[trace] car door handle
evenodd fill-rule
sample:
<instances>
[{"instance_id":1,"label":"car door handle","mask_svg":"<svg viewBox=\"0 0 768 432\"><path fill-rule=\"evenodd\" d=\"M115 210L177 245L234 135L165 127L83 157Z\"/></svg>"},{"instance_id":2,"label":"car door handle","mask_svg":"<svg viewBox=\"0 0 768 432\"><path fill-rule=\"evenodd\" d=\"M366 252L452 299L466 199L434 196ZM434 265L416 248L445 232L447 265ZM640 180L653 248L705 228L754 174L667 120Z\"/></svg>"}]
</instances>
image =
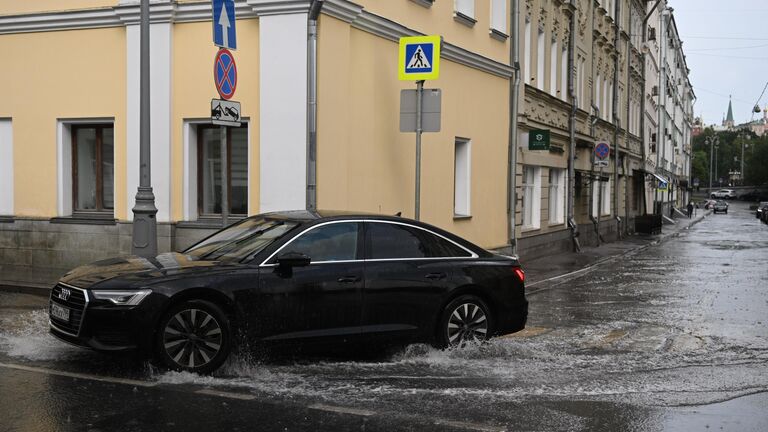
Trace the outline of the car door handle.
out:
<instances>
[{"instance_id":1,"label":"car door handle","mask_svg":"<svg viewBox=\"0 0 768 432\"><path fill-rule=\"evenodd\" d=\"M437 272L435 273L430 273L426 275L425 274L425 278L432 280L437 280L444 279L446 276L446 274L441 272Z\"/></svg>"},{"instance_id":2,"label":"car door handle","mask_svg":"<svg viewBox=\"0 0 768 432\"><path fill-rule=\"evenodd\" d=\"M358 282L360 281L360 277L356 276L343 276L345 277L341 277L336 280L340 283L353 283Z\"/></svg>"}]
</instances>

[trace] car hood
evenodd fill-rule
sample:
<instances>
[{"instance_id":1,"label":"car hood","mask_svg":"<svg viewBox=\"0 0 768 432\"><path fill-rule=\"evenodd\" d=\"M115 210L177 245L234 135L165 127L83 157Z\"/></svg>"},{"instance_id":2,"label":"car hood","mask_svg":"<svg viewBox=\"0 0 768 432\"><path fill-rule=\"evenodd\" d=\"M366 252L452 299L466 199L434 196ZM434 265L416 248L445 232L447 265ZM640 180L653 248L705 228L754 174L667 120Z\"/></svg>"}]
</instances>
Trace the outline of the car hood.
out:
<instances>
[{"instance_id":1,"label":"car hood","mask_svg":"<svg viewBox=\"0 0 768 432\"><path fill-rule=\"evenodd\" d=\"M195 260L190 256L177 253L165 253L152 258L145 258L137 256L118 257L99 261L78 267L65 274L59 281L73 286L87 289L97 287L107 289L126 289L133 285L142 286L156 282L160 279L198 272L208 271L215 267L224 267L222 263L218 261ZM108 282L116 282L120 282L115 284Z\"/></svg>"}]
</instances>

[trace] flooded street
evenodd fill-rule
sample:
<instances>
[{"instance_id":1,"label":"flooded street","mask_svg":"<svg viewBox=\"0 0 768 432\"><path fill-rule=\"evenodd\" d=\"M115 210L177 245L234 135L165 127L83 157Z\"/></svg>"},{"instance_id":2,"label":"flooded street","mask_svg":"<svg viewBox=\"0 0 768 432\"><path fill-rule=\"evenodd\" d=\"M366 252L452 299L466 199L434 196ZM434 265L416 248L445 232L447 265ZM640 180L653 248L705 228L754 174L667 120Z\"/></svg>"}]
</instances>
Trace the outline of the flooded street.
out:
<instances>
[{"instance_id":1,"label":"flooded street","mask_svg":"<svg viewBox=\"0 0 768 432\"><path fill-rule=\"evenodd\" d=\"M172 429L187 424L200 427L223 402L231 429L301 429L305 420L321 429L584 430L768 430L768 294L768 227L755 218L746 203L734 202L726 215L712 215L675 237L602 264L577 277L542 283L529 291L530 313L526 331L480 345L444 351L416 344L387 355L371 358L310 358L297 360L251 361L242 357L233 358L213 377L159 371L145 362L100 354L66 345L48 334L46 298L0 291L0 430L113 430ZM139 414L145 406L154 411L163 405L167 409L154 421ZM87 418L94 404L106 405L106 413ZM70 416L73 409L81 411L79 420Z\"/></svg>"}]
</instances>

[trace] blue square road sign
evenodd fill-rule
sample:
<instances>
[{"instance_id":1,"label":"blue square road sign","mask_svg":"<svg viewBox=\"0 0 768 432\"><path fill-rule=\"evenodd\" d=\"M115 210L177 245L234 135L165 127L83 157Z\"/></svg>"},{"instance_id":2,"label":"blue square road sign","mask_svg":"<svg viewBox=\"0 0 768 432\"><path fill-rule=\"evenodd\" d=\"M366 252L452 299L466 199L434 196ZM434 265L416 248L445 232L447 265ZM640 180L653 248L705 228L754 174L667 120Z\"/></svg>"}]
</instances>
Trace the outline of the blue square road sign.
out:
<instances>
[{"instance_id":1,"label":"blue square road sign","mask_svg":"<svg viewBox=\"0 0 768 432\"><path fill-rule=\"evenodd\" d=\"M406 73L429 73L433 71L433 45L429 43L410 43L405 46L405 56L406 62L405 69Z\"/></svg>"}]
</instances>

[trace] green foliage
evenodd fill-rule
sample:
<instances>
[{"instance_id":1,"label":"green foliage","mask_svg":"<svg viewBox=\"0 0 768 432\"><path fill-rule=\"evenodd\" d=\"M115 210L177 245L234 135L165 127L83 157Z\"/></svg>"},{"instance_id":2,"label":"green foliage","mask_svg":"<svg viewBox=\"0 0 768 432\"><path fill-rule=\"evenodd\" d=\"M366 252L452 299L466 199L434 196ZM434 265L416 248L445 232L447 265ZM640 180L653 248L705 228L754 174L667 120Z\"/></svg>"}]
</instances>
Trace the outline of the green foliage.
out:
<instances>
[{"instance_id":1,"label":"green foliage","mask_svg":"<svg viewBox=\"0 0 768 432\"><path fill-rule=\"evenodd\" d=\"M692 139L693 153L693 177L700 179L702 187L708 185L710 169L710 157L714 166L713 175L713 186L717 184L719 178L723 179L725 185L729 176L729 172L741 170L742 144L744 144L744 151L745 183L758 185L768 183L768 136L758 137L751 132L743 131L724 131L716 132L709 128L704 130L702 134ZM705 141L707 139L717 137L719 141L716 149Z\"/></svg>"}]
</instances>

